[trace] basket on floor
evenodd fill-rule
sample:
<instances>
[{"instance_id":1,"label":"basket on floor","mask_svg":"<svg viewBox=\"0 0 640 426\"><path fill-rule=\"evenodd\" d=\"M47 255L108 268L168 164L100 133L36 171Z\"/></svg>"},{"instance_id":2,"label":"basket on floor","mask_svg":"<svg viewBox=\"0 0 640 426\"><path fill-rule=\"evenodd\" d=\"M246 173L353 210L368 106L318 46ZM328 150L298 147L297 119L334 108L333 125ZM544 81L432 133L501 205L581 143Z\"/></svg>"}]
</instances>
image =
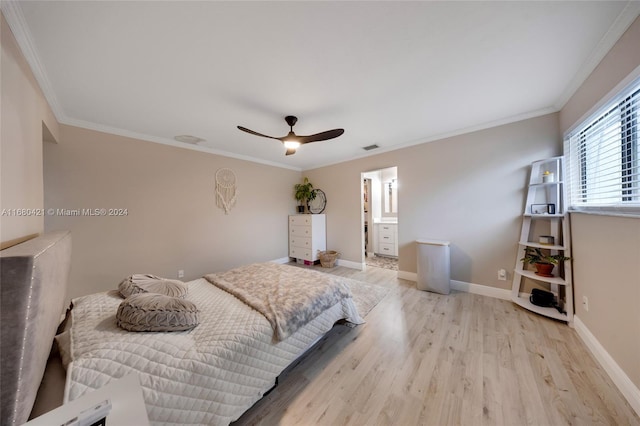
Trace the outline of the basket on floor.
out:
<instances>
[{"instance_id":1,"label":"basket on floor","mask_svg":"<svg viewBox=\"0 0 640 426\"><path fill-rule=\"evenodd\" d=\"M337 251L329 250L327 251L320 251L318 252L318 256L320 260L321 266L326 268L330 268L334 267L335 262L339 254Z\"/></svg>"}]
</instances>

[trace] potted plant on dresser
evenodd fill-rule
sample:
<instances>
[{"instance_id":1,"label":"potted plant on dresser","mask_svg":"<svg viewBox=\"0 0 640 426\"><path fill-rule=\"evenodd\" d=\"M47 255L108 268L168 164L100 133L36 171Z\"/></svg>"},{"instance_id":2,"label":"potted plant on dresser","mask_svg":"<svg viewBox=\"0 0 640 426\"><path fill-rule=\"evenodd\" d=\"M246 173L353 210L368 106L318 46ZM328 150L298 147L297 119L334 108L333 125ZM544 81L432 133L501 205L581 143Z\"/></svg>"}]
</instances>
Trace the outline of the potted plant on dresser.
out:
<instances>
[{"instance_id":1,"label":"potted plant on dresser","mask_svg":"<svg viewBox=\"0 0 640 426\"><path fill-rule=\"evenodd\" d=\"M542 249L535 247L526 247L525 256L520 260L527 264L533 264L536 268L536 274L545 277L551 277L553 276L552 272L555 266L561 262L566 260L570 260L570 258L560 254L551 255L543 253Z\"/></svg>"},{"instance_id":2,"label":"potted plant on dresser","mask_svg":"<svg viewBox=\"0 0 640 426\"><path fill-rule=\"evenodd\" d=\"M303 183L294 185L294 197L298 202L298 213L304 213L306 206L308 202L314 200L317 194L314 192L312 183L308 179L308 178L304 176Z\"/></svg>"}]
</instances>

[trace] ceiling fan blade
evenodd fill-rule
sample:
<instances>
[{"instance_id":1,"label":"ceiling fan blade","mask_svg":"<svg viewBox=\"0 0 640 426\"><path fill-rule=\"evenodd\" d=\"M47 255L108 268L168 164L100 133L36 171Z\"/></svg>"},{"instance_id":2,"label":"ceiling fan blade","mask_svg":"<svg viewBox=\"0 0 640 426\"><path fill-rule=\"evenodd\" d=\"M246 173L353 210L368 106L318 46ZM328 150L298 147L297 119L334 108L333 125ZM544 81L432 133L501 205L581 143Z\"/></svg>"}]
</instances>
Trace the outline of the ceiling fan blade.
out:
<instances>
[{"instance_id":1,"label":"ceiling fan blade","mask_svg":"<svg viewBox=\"0 0 640 426\"><path fill-rule=\"evenodd\" d=\"M290 131L286 136L280 137L275 137L259 133L241 126L237 126L238 129L247 133L257 136L278 140L282 142L287 148L285 154L286 156L295 154L297 147L302 144L332 139L340 136L344 133L344 129L335 129L307 136L299 136L294 133L293 128L297 121L297 117L293 116L288 116L284 119L290 127Z\"/></svg>"},{"instance_id":2,"label":"ceiling fan blade","mask_svg":"<svg viewBox=\"0 0 640 426\"><path fill-rule=\"evenodd\" d=\"M344 129L335 129L327 131L307 136L297 136L301 144L320 141L332 139L340 136L344 133Z\"/></svg>"},{"instance_id":3,"label":"ceiling fan blade","mask_svg":"<svg viewBox=\"0 0 640 426\"><path fill-rule=\"evenodd\" d=\"M247 128L241 126L237 126L238 129L245 132L258 136L274 139L279 140L283 139L281 138L270 136L256 132Z\"/></svg>"}]
</instances>

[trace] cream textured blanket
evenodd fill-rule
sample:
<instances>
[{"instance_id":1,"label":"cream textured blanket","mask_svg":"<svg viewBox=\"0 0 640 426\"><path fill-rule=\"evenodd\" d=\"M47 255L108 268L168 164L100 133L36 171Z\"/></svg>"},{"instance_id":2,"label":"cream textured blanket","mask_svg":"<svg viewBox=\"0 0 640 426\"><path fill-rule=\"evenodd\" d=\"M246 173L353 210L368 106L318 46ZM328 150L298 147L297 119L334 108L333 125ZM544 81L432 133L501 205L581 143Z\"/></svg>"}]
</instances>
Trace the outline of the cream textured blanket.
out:
<instances>
[{"instance_id":1,"label":"cream textured blanket","mask_svg":"<svg viewBox=\"0 0 640 426\"><path fill-rule=\"evenodd\" d=\"M274 340L282 341L315 318L326 309L340 302L353 305L351 312L357 313L347 281L340 277L292 266L272 263L258 263L237 268L223 273L206 275L205 277L209 282L233 295L265 316L274 329ZM345 319L353 324L361 324L365 321L357 314Z\"/></svg>"}]
</instances>

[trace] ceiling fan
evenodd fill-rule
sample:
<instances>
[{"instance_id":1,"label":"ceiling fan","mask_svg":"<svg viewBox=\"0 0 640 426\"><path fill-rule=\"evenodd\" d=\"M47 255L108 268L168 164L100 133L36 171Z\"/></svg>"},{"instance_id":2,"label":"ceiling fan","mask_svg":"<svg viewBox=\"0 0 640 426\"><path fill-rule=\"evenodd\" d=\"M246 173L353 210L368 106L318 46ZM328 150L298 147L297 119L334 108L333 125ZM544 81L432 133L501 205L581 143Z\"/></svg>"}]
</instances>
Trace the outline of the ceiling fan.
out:
<instances>
[{"instance_id":1,"label":"ceiling fan","mask_svg":"<svg viewBox=\"0 0 640 426\"><path fill-rule=\"evenodd\" d=\"M297 121L297 117L293 116L286 116L285 119L286 123L290 126L290 131L286 136L280 137L275 137L262 134L241 126L236 126L239 130L258 136L279 140L283 143L286 148L286 152L285 155L291 155L295 153L297 148L302 144L327 140L338 137L344 133L344 129L334 129L311 135L303 136L296 135L293 131L293 127Z\"/></svg>"}]
</instances>

